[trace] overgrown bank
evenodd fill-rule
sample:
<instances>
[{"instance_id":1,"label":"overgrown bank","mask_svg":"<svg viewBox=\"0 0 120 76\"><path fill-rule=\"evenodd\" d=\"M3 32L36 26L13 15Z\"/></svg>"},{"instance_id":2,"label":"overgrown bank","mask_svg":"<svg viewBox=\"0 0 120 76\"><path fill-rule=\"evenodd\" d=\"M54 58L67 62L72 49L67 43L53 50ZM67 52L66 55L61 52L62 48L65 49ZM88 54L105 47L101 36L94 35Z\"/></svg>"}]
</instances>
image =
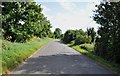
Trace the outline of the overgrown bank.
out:
<instances>
[{"instance_id":1,"label":"overgrown bank","mask_svg":"<svg viewBox=\"0 0 120 76\"><path fill-rule=\"evenodd\" d=\"M79 52L93 59L96 62L101 65L117 73L119 73L120 76L120 65L114 63L112 63L104 58L101 57L96 55L94 51L90 50L91 49L91 47L87 47L85 46L86 44L81 44L81 45L73 45L73 44L68 44L68 46L72 47L74 49ZM84 48L81 48L84 47ZM85 45L83 46L83 45ZM92 48L93 48L93 47Z\"/></svg>"},{"instance_id":2,"label":"overgrown bank","mask_svg":"<svg viewBox=\"0 0 120 76\"><path fill-rule=\"evenodd\" d=\"M3 45L2 52L2 73L5 74L3 73L7 73L12 69L16 67L16 66L27 58L32 54L42 47L50 41L53 39L48 38L40 39L34 38L36 39L33 39L30 41L26 43L14 43L4 40L3 41L2 47Z\"/></svg>"}]
</instances>

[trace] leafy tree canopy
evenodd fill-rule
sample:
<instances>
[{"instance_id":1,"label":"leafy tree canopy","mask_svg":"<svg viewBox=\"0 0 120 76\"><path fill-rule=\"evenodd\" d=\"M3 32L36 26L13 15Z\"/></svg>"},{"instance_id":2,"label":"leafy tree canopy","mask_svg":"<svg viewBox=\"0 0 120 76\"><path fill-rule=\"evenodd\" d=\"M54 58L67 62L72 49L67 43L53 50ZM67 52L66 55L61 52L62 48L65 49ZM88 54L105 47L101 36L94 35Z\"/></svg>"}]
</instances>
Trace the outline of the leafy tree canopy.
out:
<instances>
[{"instance_id":1,"label":"leafy tree canopy","mask_svg":"<svg viewBox=\"0 0 120 76\"><path fill-rule=\"evenodd\" d=\"M97 23L101 25L98 30L98 35L99 35L96 40L96 53L101 56L104 57L109 60L113 62L120 63L120 2L103 2L99 5L96 5L97 9L93 12L95 13L93 17L93 18Z\"/></svg>"},{"instance_id":2,"label":"leafy tree canopy","mask_svg":"<svg viewBox=\"0 0 120 76\"><path fill-rule=\"evenodd\" d=\"M46 37L50 34L51 30L50 31L51 25L49 20L47 20L47 19L42 12L42 10L41 5L39 5L34 2L4 2L1 4L5 7L2 8L2 22L3 36L4 38L9 40L13 42L15 41L20 42L26 42L24 41L28 40L34 36L42 37Z\"/></svg>"},{"instance_id":3,"label":"leafy tree canopy","mask_svg":"<svg viewBox=\"0 0 120 76\"><path fill-rule=\"evenodd\" d=\"M60 28L56 28L54 32L55 39L56 38L60 38L61 36L61 32L62 32Z\"/></svg>"}]
</instances>

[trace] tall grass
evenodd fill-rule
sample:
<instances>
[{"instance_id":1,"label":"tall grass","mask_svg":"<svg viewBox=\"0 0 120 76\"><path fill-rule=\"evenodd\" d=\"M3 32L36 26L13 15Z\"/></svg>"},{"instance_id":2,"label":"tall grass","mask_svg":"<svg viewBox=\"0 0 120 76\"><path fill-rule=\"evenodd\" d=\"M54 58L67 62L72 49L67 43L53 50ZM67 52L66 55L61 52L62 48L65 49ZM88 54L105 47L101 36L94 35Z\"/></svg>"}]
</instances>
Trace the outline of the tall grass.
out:
<instances>
[{"instance_id":1,"label":"tall grass","mask_svg":"<svg viewBox=\"0 0 120 76\"><path fill-rule=\"evenodd\" d=\"M30 56L32 54L43 46L51 40L50 38L46 38L42 39L34 39L26 43L12 43L8 41L4 40L3 41L2 47L3 45L2 52L2 73L4 74L8 72L10 72L8 71L14 68L20 63Z\"/></svg>"},{"instance_id":2,"label":"tall grass","mask_svg":"<svg viewBox=\"0 0 120 76\"><path fill-rule=\"evenodd\" d=\"M86 55L91 58L96 62L101 65L117 73L120 75L120 65L118 64L113 63L109 61L108 61L105 59L101 57L96 55L93 50L93 45L87 44L76 45L68 44L68 46L72 47L72 48L81 53L85 55ZM83 47L84 45L84 48L81 48L81 45ZM91 50L92 50L92 51L91 52Z\"/></svg>"},{"instance_id":3,"label":"tall grass","mask_svg":"<svg viewBox=\"0 0 120 76\"><path fill-rule=\"evenodd\" d=\"M82 44L81 43L80 48L84 49L88 51L94 51L94 45L92 44L88 44L84 43L86 44Z\"/></svg>"}]
</instances>

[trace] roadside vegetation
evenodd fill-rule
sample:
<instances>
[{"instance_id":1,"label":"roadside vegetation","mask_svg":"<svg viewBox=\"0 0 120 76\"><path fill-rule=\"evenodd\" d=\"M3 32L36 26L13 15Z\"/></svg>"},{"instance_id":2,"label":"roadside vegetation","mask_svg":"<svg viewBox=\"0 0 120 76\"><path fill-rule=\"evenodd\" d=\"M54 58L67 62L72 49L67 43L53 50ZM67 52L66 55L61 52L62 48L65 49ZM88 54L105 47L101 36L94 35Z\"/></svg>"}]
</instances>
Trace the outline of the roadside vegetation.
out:
<instances>
[{"instance_id":1,"label":"roadside vegetation","mask_svg":"<svg viewBox=\"0 0 120 76\"><path fill-rule=\"evenodd\" d=\"M104 1L99 4L101 5L96 5L96 9L97 8L94 12L93 19L97 23L101 25L99 27L96 33L94 30L94 28L89 28L85 31L81 30L83 29L77 30L67 30L64 34L63 38L61 40L69 46L75 49L81 53L86 55L93 59L97 62L109 68L114 71L115 71L120 74L120 37L120 19L119 15L120 11L120 2L104 2Z\"/></svg>"},{"instance_id":2,"label":"roadside vegetation","mask_svg":"<svg viewBox=\"0 0 120 76\"><path fill-rule=\"evenodd\" d=\"M94 61L102 66L107 67L105 68L109 68L108 69L120 74L120 65L115 63L113 63L109 61L104 58L97 55L96 54L94 50L94 46L90 44L85 44L87 43L78 45L73 45L73 43L68 43L70 44L66 44L71 47L82 54L83 54L89 57L94 60Z\"/></svg>"},{"instance_id":3,"label":"roadside vegetation","mask_svg":"<svg viewBox=\"0 0 120 76\"><path fill-rule=\"evenodd\" d=\"M53 34L50 29L52 28L50 21L45 16L42 12L43 8L41 8L41 5L37 4L34 2L2 2L2 6L1 4L0 7L2 7L2 14L0 14L0 17L2 17L2 26L0 30L2 31L2 35L0 32L2 39L2 53L0 55L2 59L2 61L0 61L2 64L2 73L7 73L14 68L20 63L30 56L32 54L35 52L51 40L53 40L49 38L53 38Z\"/></svg>"},{"instance_id":4,"label":"roadside vegetation","mask_svg":"<svg viewBox=\"0 0 120 76\"><path fill-rule=\"evenodd\" d=\"M53 39L47 38L42 39L36 38L33 39L25 43L13 43L9 41L3 40L2 43L2 72L5 73L9 72L10 70L14 68L20 63L26 59L32 54L41 48L47 43Z\"/></svg>"},{"instance_id":5,"label":"roadside vegetation","mask_svg":"<svg viewBox=\"0 0 120 76\"><path fill-rule=\"evenodd\" d=\"M85 32L81 29L73 30L72 29L68 30L63 34L62 35L62 31L60 28L56 28L54 32L50 31L52 27L50 22L44 14L42 13L43 9L40 5L34 2L2 2L2 6L1 4L0 7L2 7L2 14L0 14L0 17L2 17L2 28L0 25L0 31L2 31L2 34L0 33L2 41L2 65L3 73L7 73L8 72L16 66L23 61L37 50L43 46L52 39L48 39L50 38L61 39L61 41L80 52L81 53L86 55L90 57L102 65L112 69L112 70L117 72L120 73L120 2L106 2L102 1L99 5L96 5L96 10L94 10L93 20L100 25L97 31L95 31L93 27L87 28Z\"/></svg>"},{"instance_id":6,"label":"roadside vegetation","mask_svg":"<svg viewBox=\"0 0 120 76\"><path fill-rule=\"evenodd\" d=\"M39 37L40 38L47 37L51 37L52 33L50 29L51 28L52 28L50 21L45 16L42 12L43 8L41 8L41 5L39 5L34 2L2 2L2 7L3 5L2 12L2 30L3 38L9 41L14 42L19 42L23 43L28 41L35 36Z\"/></svg>"}]
</instances>

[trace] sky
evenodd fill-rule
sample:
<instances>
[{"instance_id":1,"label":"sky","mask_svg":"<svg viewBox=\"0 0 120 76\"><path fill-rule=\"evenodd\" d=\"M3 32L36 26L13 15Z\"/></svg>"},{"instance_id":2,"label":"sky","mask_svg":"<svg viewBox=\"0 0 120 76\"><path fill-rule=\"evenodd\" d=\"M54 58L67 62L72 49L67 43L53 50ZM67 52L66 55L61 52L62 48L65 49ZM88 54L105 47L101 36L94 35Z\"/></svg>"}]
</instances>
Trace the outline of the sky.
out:
<instances>
[{"instance_id":1,"label":"sky","mask_svg":"<svg viewBox=\"0 0 120 76\"><path fill-rule=\"evenodd\" d=\"M47 20L50 20L52 26L51 30L54 31L56 27L57 28L60 28L62 31L63 34L66 30L73 29L73 30L78 29L83 29L84 31L88 28L90 27L94 27L97 32L97 30L99 25L94 21L93 20L91 17L93 16L93 10L95 10L95 6L97 3L98 5L100 1L96 0L86 0L82 1L78 0L45 0L43 1L37 0L34 1L37 2L39 4L41 4L41 6L43 9L42 13L49 19Z\"/></svg>"}]
</instances>

